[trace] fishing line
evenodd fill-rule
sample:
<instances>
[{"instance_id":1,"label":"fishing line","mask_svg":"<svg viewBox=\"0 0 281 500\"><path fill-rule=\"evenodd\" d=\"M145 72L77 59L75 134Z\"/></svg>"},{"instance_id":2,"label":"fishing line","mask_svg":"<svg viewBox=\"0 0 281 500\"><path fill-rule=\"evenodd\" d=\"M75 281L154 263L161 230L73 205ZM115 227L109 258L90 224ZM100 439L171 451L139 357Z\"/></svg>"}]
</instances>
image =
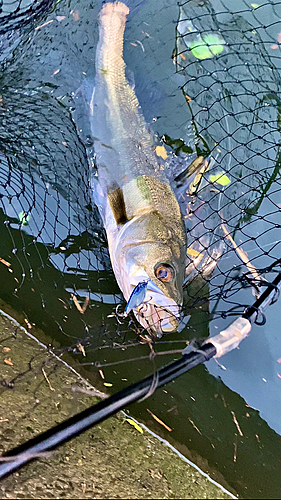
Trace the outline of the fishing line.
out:
<instances>
[{"instance_id":1,"label":"fishing line","mask_svg":"<svg viewBox=\"0 0 281 500\"><path fill-rule=\"evenodd\" d=\"M256 322L259 313L263 313L266 308L278 300L281 288L281 273L279 273L272 283L268 285L260 297L254 304L246 308L242 316L234 321L228 328L214 337L208 338L199 349L190 351L190 346L183 350L181 358L142 380L129 386L95 405L83 411L10 451L4 455L5 462L0 465L0 478L10 474L43 453L49 452L95 425L103 421L129 405L142 399L152 393L152 389L161 387L187 372L194 367L209 360L213 357L219 357L237 347L241 340L246 337L251 329L252 324ZM241 323L244 330L236 328ZM7 462L7 457L11 457L11 461ZM248 324L246 328L244 322Z\"/></svg>"}]
</instances>

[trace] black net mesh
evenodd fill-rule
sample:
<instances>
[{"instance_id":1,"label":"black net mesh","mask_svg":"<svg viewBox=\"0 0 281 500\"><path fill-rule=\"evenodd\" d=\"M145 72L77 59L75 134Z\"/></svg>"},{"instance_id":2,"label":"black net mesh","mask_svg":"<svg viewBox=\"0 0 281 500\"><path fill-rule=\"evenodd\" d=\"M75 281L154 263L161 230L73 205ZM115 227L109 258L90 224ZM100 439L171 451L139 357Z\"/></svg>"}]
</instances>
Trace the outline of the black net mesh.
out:
<instances>
[{"instance_id":1,"label":"black net mesh","mask_svg":"<svg viewBox=\"0 0 281 500\"><path fill-rule=\"evenodd\" d=\"M0 43L0 62L3 66L7 60L13 54L13 50L19 45L21 41L27 40L35 27L37 21L45 16L51 6L55 3L54 0L44 0L40 1L28 0L16 0L11 2L1 1L0 6L0 34L1 38Z\"/></svg>"},{"instance_id":2,"label":"black net mesh","mask_svg":"<svg viewBox=\"0 0 281 500\"><path fill-rule=\"evenodd\" d=\"M41 15L45 15L48 8L56 2L49 0L36 1L28 0L17 0L8 2L1 0L1 34L6 34L10 31L17 29L21 29L26 26L32 26L32 23L40 18Z\"/></svg>"},{"instance_id":3,"label":"black net mesh","mask_svg":"<svg viewBox=\"0 0 281 500\"><path fill-rule=\"evenodd\" d=\"M220 289L226 300L228 292L232 299L227 301L228 306L236 304L235 294L240 284L267 272L278 265L280 250L279 232L280 228L280 178L279 81L278 58L276 54L277 25L276 14L280 6L278 2L264 4L260 6L253 4L250 10L245 3L230 12L222 2L217 15L211 3L190 1L181 5L176 35L177 39L174 55L177 72L180 76L182 90L191 113L197 153L211 156L215 160L206 177L207 187L199 188L198 197L205 202L209 179L217 179L212 188L211 203L219 213L217 224L210 228L219 235L223 229L225 241L225 259L219 262L217 271L210 284L219 283L220 278L225 277ZM209 228L211 214L200 214L200 206L194 210L200 226L202 222L206 233ZM239 270L239 259L244 261L249 272L245 271L245 265ZM264 27L264 16L273 22ZM235 245L228 236L228 232L235 236ZM258 269L256 274L251 265ZM224 185L222 190L219 182ZM194 234L197 227L195 223Z\"/></svg>"},{"instance_id":4,"label":"black net mesh","mask_svg":"<svg viewBox=\"0 0 281 500\"><path fill-rule=\"evenodd\" d=\"M116 315L116 306L124 302L111 269L105 233L91 195L89 180L94 168L93 145L84 107L93 83L99 2L68 2L61 1L3 2L0 18L0 45L2 69L0 84L0 222L1 232L0 255L1 299L23 314L23 320L30 330L36 326L44 331L57 354L62 356L68 351L89 364L99 363L98 370L114 363L121 369L109 372L120 379L114 387L138 379L159 364L170 360L194 337L205 337L230 323L224 318L241 314L259 292L261 286L271 281L280 269L281 188L280 123L280 26L281 2L268 0L258 3L189 0L183 3L151 1L138 5L129 18L125 36L124 57L147 123L174 161L183 162L191 155L203 156L209 163L194 183L193 193L182 190L181 204L188 233L187 272L185 286L184 319L178 332L163 338L154 348L160 355L168 351L166 358L158 356L152 365L149 345L145 344L146 333L132 315L122 321ZM195 451L204 455L203 445L192 442ZM120 368L126 360L139 368ZM176 188L181 190L181 176L176 179Z\"/></svg>"}]
</instances>

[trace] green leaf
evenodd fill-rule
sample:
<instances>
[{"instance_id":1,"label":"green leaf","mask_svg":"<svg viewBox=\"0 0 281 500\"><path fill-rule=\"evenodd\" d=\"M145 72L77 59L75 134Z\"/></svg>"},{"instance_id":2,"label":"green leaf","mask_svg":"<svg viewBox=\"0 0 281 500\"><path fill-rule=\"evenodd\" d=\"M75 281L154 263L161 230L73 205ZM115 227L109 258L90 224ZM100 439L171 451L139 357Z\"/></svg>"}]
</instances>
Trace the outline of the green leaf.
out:
<instances>
[{"instance_id":1,"label":"green leaf","mask_svg":"<svg viewBox=\"0 0 281 500\"><path fill-rule=\"evenodd\" d=\"M19 221L20 221L22 225L28 225L28 221L30 220L30 215L25 216L25 211L24 213L23 211L18 214Z\"/></svg>"},{"instance_id":2,"label":"green leaf","mask_svg":"<svg viewBox=\"0 0 281 500\"><path fill-rule=\"evenodd\" d=\"M209 179L210 179L211 182L215 183L215 182L223 186L227 186L231 181L226 174L222 173L218 173L220 174L211 175Z\"/></svg>"},{"instance_id":3,"label":"green leaf","mask_svg":"<svg viewBox=\"0 0 281 500\"><path fill-rule=\"evenodd\" d=\"M224 40L219 36L215 34L211 34L207 35L201 36L201 40L198 40L191 43L190 48L193 55L198 59L202 60L216 56L223 52L224 48Z\"/></svg>"}]
</instances>

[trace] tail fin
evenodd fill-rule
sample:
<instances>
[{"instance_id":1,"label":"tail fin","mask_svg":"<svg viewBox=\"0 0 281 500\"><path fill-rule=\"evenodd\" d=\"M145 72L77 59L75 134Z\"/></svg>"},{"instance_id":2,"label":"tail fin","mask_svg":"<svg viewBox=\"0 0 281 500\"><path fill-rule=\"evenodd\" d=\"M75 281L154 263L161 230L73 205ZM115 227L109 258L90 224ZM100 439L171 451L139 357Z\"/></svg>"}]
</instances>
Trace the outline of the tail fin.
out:
<instances>
[{"instance_id":1,"label":"tail fin","mask_svg":"<svg viewBox=\"0 0 281 500\"><path fill-rule=\"evenodd\" d=\"M122 4L123 2L129 9L131 14L134 14L148 2L148 0L122 0ZM106 3L111 3L111 2L115 3L114 0L102 0L102 5Z\"/></svg>"}]
</instances>

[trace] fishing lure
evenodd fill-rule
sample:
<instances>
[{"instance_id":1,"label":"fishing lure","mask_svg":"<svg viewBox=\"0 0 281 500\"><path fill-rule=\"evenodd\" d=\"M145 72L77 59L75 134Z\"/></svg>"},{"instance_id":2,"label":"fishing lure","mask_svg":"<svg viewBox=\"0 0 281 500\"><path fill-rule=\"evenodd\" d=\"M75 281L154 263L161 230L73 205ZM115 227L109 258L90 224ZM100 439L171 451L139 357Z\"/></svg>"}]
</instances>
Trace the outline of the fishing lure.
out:
<instances>
[{"instance_id":1,"label":"fishing lure","mask_svg":"<svg viewBox=\"0 0 281 500\"><path fill-rule=\"evenodd\" d=\"M145 280L140 282L139 282L131 294L127 303L124 313L124 318L128 315L131 310L135 309L143 303L146 295L147 286L149 280Z\"/></svg>"}]
</instances>

